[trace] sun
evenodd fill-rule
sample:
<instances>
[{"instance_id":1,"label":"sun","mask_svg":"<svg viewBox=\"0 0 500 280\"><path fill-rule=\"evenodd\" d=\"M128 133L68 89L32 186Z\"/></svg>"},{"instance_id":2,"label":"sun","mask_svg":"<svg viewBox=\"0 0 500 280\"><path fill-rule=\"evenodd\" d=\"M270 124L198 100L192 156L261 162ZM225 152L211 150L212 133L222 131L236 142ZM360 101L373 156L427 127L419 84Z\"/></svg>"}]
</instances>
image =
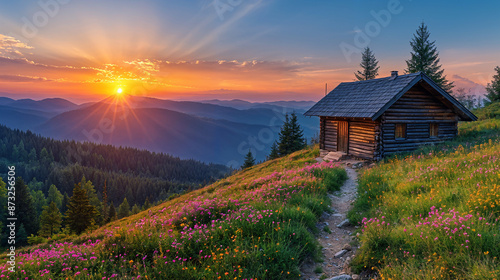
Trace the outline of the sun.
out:
<instances>
[{"instance_id":1,"label":"sun","mask_svg":"<svg viewBox=\"0 0 500 280\"><path fill-rule=\"evenodd\" d=\"M119 94L120 94L124 91L123 90L122 88L118 88L116 93Z\"/></svg>"}]
</instances>

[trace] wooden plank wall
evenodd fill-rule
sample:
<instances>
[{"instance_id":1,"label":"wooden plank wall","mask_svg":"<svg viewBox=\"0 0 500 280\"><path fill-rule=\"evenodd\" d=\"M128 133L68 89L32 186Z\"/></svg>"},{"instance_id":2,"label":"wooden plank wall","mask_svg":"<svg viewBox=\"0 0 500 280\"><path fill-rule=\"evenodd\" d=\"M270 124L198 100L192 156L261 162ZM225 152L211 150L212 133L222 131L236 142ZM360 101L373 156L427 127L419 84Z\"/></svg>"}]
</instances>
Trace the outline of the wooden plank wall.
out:
<instances>
[{"instance_id":1,"label":"wooden plank wall","mask_svg":"<svg viewBox=\"0 0 500 280\"><path fill-rule=\"evenodd\" d=\"M320 117L320 136L319 134L320 149L323 150L325 149L325 117Z\"/></svg>"},{"instance_id":2,"label":"wooden plank wall","mask_svg":"<svg viewBox=\"0 0 500 280\"><path fill-rule=\"evenodd\" d=\"M457 133L458 116L430 93L420 86L416 85L406 93L381 116L381 138L380 147L381 155L389 155L396 152L406 152L416 149L420 145L438 143L455 137ZM407 123L407 138L403 140L394 140L395 123ZM429 131L430 123L439 123L439 129L438 138L429 138Z\"/></svg>"},{"instance_id":3,"label":"wooden plank wall","mask_svg":"<svg viewBox=\"0 0 500 280\"><path fill-rule=\"evenodd\" d=\"M376 158L378 154L377 149L377 144L376 137L378 134L379 126L377 122L365 120L362 121L358 120L349 121L349 155L353 156L367 159L371 159Z\"/></svg>"},{"instance_id":4,"label":"wooden plank wall","mask_svg":"<svg viewBox=\"0 0 500 280\"><path fill-rule=\"evenodd\" d=\"M324 149L325 149L329 151L337 151L337 129L338 125L337 121L334 121L326 117L325 122L325 137L324 135L325 142Z\"/></svg>"},{"instance_id":5,"label":"wooden plank wall","mask_svg":"<svg viewBox=\"0 0 500 280\"><path fill-rule=\"evenodd\" d=\"M379 133L379 122L369 120L353 119L349 119L343 118L341 119L325 117L320 117L321 127L320 135L321 135L320 147L325 150L332 151L337 151L337 141L338 121L340 120L349 122L348 127L349 131L348 154L357 157L368 159L375 159L378 155L378 145L377 141Z\"/></svg>"}]
</instances>

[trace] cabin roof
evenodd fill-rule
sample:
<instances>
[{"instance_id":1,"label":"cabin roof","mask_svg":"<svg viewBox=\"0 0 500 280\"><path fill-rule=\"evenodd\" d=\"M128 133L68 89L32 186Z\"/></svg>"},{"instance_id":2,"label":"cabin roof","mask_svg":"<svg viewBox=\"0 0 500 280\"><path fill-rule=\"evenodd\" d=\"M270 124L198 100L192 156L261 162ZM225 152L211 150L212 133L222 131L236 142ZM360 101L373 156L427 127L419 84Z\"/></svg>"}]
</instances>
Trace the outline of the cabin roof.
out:
<instances>
[{"instance_id":1,"label":"cabin roof","mask_svg":"<svg viewBox=\"0 0 500 280\"><path fill-rule=\"evenodd\" d=\"M405 93L418 83L427 84L424 86L442 102L453 110L463 121L474 121L478 118L466 108L458 101L432 81L428 76L421 72L375 79L363 81L349 82L341 83L334 89L306 112L304 115L309 116L345 117L352 118L369 118L376 120Z\"/></svg>"}]
</instances>

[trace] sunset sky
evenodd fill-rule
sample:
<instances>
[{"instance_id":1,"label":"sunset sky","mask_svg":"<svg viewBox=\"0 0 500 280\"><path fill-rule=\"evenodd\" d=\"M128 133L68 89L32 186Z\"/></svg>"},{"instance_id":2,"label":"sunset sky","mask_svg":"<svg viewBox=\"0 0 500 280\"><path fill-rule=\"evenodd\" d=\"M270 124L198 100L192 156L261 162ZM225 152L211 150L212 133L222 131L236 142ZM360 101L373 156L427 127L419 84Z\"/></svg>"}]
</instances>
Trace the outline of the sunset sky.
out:
<instances>
[{"instance_id":1,"label":"sunset sky","mask_svg":"<svg viewBox=\"0 0 500 280\"><path fill-rule=\"evenodd\" d=\"M40 99L51 97L62 97L77 103L99 99L111 94L121 87L125 93L186 100L238 98L253 101L278 100L317 100L323 96L326 82L330 90L340 82L353 80L360 61L358 50L369 44L380 63L380 77L387 76L392 69L403 72L410 54L409 42L419 24L424 20L431 32L431 39L436 41L442 64L448 79L455 81L457 87L471 88L474 93L481 93L491 79L494 67L500 64L500 1L490 1L483 5L473 1L360 1L232 0L150 1L116 0L39 0L33 1L0 1L0 96Z\"/></svg>"}]
</instances>

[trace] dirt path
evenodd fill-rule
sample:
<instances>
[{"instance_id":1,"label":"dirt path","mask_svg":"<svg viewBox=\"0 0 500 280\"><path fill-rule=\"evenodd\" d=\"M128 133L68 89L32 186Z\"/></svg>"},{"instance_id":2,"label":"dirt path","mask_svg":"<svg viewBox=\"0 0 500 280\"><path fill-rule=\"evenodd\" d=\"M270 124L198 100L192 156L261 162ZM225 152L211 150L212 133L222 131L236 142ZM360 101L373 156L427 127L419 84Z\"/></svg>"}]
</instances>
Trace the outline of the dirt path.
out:
<instances>
[{"instance_id":1,"label":"dirt path","mask_svg":"<svg viewBox=\"0 0 500 280\"><path fill-rule=\"evenodd\" d=\"M331 208L333 209L333 213L329 215L325 213L322 218L321 222L317 225L320 232L318 240L323 248L323 263L307 263L303 265L302 270L303 274L302 279L307 279L312 280L321 278L326 279L343 274L351 274L347 264L355 253L357 247L350 245L354 238L354 226L350 225L346 225L339 228L338 225L343 222L346 218L347 213L352 207L351 203L355 201L357 189L357 171L349 166L357 162L352 162L343 162L348 175L348 179L341 188L341 190L334 193L329 194L332 201ZM344 249L348 250L341 256L335 257L335 255ZM319 265L322 269L322 273L314 273ZM325 225L329 228L331 233L324 232Z\"/></svg>"}]
</instances>

